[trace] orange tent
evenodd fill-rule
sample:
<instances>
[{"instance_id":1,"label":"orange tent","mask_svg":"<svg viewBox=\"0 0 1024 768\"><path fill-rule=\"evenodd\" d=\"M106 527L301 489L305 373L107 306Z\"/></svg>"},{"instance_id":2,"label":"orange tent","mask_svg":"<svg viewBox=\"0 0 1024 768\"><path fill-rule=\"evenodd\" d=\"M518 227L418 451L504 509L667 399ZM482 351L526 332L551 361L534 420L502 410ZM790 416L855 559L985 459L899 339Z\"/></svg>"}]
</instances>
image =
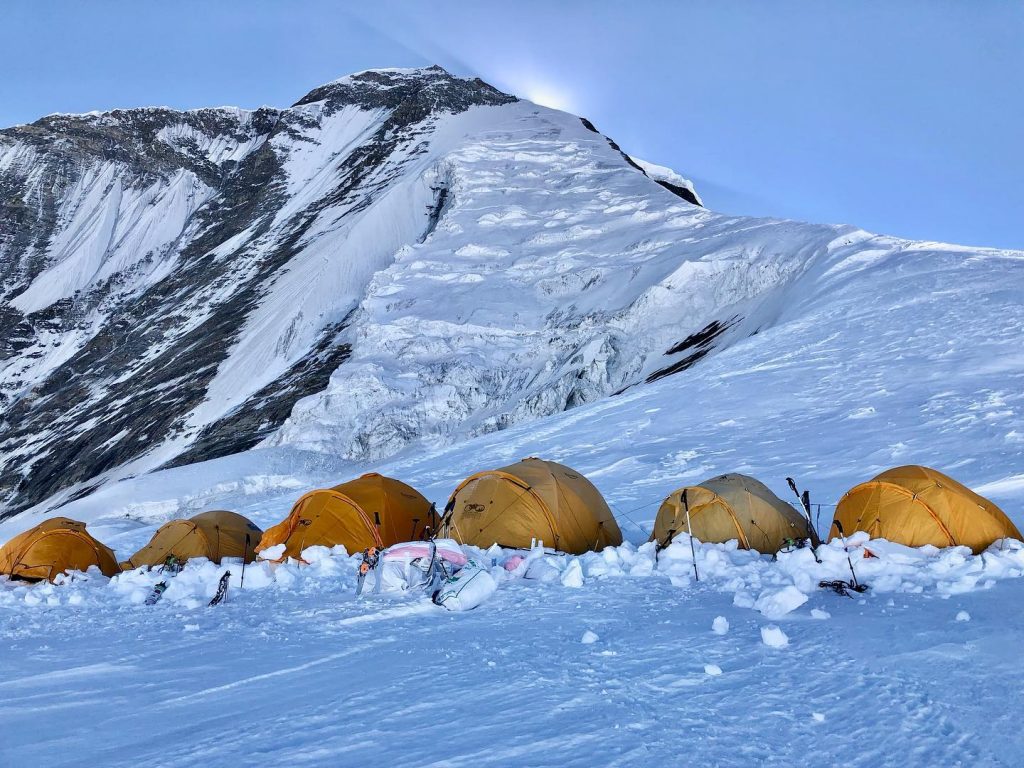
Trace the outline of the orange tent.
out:
<instances>
[{"instance_id":1,"label":"orange tent","mask_svg":"<svg viewBox=\"0 0 1024 768\"><path fill-rule=\"evenodd\" d=\"M431 503L421 494L401 481L372 473L332 488L315 490L304 495L298 500L285 520L266 531L257 547L259 553L278 544L285 544L284 552L272 559L299 558L305 548L316 545L328 546L343 545L350 554L372 546L385 547L416 538L430 522Z\"/></svg>"},{"instance_id":2,"label":"orange tent","mask_svg":"<svg viewBox=\"0 0 1024 768\"><path fill-rule=\"evenodd\" d=\"M858 531L865 531L874 538L882 538L909 546L933 545L939 547L963 545L978 553L1000 538L1021 538L1020 532L999 507L941 472L923 466L911 465L886 470L870 481L857 485L845 494L838 504L834 518L848 534Z\"/></svg>"},{"instance_id":3,"label":"orange tent","mask_svg":"<svg viewBox=\"0 0 1024 768\"><path fill-rule=\"evenodd\" d=\"M534 540L562 551L577 554L622 544L622 534L602 494L581 474L560 464L531 457L509 466L477 473L464 480L456 489L448 502L442 532L462 543L487 548L493 544L513 548L528 548Z\"/></svg>"},{"instance_id":4,"label":"orange tent","mask_svg":"<svg viewBox=\"0 0 1024 768\"><path fill-rule=\"evenodd\" d=\"M754 478L740 474L725 474L698 484L678 489L668 496L659 509L650 540L666 545L680 532L689 532L689 524L693 525L693 536L702 542L721 543L736 539L740 548L773 554L781 550L790 540L812 538L812 542L817 542L816 534L810 533L807 521L793 507L780 499L766 486Z\"/></svg>"},{"instance_id":5,"label":"orange tent","mask_svg":"<svg viewBox=\"0 0 1024 768\"><path fill-rule=\"evenodd\" d=\"M121 571L112 550L88 534L84 523L63 517L57 517L46 520L33 528L16 536L0 548L0 574L32 581L45 580L53 581L58 574L70 571L85 571L91 566L96 565L105 576L113 576Z\"/></svg>"},{"instance_id":6,"label":"orange tent","mask_svg":"<svg viewBox=\"0 0 1024 768\"><path fill-rule=\"evenodd\" d=\"M135 568L143 565L156 566L164 563L168 556L172 555L182 562L191 558L204 557L215 563L220 563L223 557L236 557L251 563L255 558L255 549L263 534L261 529L245 517L234 512L223 510L215 510L198 514L189 519L172 520L159 528L147 544L121 565L126 569Z\"/></svg>"}]
</instances>

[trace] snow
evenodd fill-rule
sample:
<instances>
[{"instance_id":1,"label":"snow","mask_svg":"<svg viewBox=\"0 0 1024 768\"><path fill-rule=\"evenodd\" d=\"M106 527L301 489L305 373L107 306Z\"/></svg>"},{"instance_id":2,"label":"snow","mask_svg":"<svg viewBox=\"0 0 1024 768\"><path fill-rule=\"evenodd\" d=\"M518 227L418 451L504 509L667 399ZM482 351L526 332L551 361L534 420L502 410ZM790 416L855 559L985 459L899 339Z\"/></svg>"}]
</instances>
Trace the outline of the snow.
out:
<instances>
[{"instance_id":1,"label":"snow","mask_svg":"<svg viewBox=\"0 0 1024 768\"><path fill-rule=\"evenodd\" d=\"M119 274L133 275L123 291L132 292L154 284L170 271L179 239L194 214L214 193L192 173L182 170L169 179L161 179L142 189L124 185L118 165L106 164L86 171L64 198L64 203L58 213L58 233L48 246L50 266L36 277L28 288L9 302L24 313L37 311ZM132 273L141 266L139 274Z\"/></svg>"},{"instance_id":2,"label":"snow","mask_svg":"<svg viewBox=\"0 0 1024 768\"><path fill-rule=\"evenodd\" d=\"M670 168L652 163L633 156L630 159L643 169L647 176L653 179L661 181L665 181L688 190L703 206L703 202L691 181Z\"/></svg>"},{"instance_id":3,"label":"snow","mask_svg":"<svg viewBox=\"0 0 1024 768\"><path fill-rule=\"evenodd\" d=\"M456 765L505 764L543 743L553 764L646 763L651 749L662 755L677 741L669 724L690 716L719 723L721 738L694 741L688 748L693 759L727 764L737 743L749 744L744 760L786 765L812 751L826 761L868 766L898 755L910 765L989 761L1015 754L1014 718L994 699L951 699L947 692L972 683L988 664L1007 686L1024 680L1006 641L1024 631L1024 623L1001 607L1023 585L1024 549L995 547L982 558L954 551L917 553L932 577L926 589L896 589L905 596L895 608L869 590L862 604L819 589L807 601L837 613L833 622L803 622L803 605L773 624L761 623L758 612L729 606L736 583L832 574L834 567L791 552L775 561L719 545L701 545L700 561L713 561L715 552L734 565L700 583L675 581L682 561L672 544L655 565L652 545L625 545L576 558L543 556L555 570L583 569L588 581L575 590L513 574L499 565L514 552L495 550L497 593L473 611L452 614L432 604L426 595L398 593L353 597L359 558L321 547L305 551L309 565L256 563L247 566L242 589L240 563L189 562L154 608L140 605L161 574L136 569L109 580L93 572L56 585L0 583L0 671L5 698L0 753L8 760L52 756L60 743L75 743L74 759L118 766L123 759L160 762L175 731L187 728L191 738L175 747L175 765L235 764L240 753L296 763L374 759ZM938 590L942 573L973 570L980 564L1005 577L1015 568L1019 577L960 596L980 618L965 639L948 637L949 618ZM864 560L867 580L908 565L882 557ZM223 571L233 572L226 604L205 607ZM436 740L437 717L460 724L459 740ZM400 704L411 691L431 691L426 706ZM368 742L358 723L373 717L380 736ZM708 633L705 628L729 615L728 634ZM580 654L570 649L573 642L602 650ZM857 718L870 706L878 707L869 724ZM915 721L924 705L930 714L927 728ZM802 729L801 721L827 730L827 736ZM696 690L699 681L715 678L714 689ZM786 654L758 653L759 646Z\"/></svg>"},{"instance_id":4,"label":"snow","mask_svg":"<svg viewBox=\"0 0 1024 768\"><path fill-rule=\"evenodd\" d=\"M789 646L789 637L781 628L776 625L768 625L761 628L761 634L762 642L767 646L771 648L783 648Z\"/></svg>"}]
</instances>

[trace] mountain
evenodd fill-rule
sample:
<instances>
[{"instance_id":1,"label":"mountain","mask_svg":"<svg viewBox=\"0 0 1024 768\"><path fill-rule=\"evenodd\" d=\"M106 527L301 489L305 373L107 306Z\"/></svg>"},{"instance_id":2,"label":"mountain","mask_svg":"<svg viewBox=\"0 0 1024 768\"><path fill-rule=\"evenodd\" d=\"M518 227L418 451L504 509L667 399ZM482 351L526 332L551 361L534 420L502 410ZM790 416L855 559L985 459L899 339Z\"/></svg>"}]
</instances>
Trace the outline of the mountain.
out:
<instances>
[{"instance_id":1,"label":"mountain","mask_svg":"<svg viewBox=\"0 0 1024 768\"><path fill-rule=\"evenodd\" d=\"M317 88L288 109L123 110L78 116L56 115L0 132L0 339L0 446L3 513L51 508L117 479L264 446L311 451L358 463L380 461L414 443L453 444L617 395L671 391L675 375L699 376L715 356L733 347L754 348L802 302L828 302L841 288L858 300L880 293L871 281L896 279L908 291L872 307L876 315L943 322L942 286L971 285L976 270L998 261L1008 281L1020 278L1021 254L916 244L847 227L725 216L708 211L685 178L630 157L587 121L506 95L478 80L457 78L434 68L366 71ZM957 307L970 300L985 314L985 296L957 296ZM858 330L833 326L854 350ZM891 340L913 344L913 331L900 326ZM896 313L909 300L930 311ZM828 344L814 334L804 344Z\"/></svg>"}]
</instances>

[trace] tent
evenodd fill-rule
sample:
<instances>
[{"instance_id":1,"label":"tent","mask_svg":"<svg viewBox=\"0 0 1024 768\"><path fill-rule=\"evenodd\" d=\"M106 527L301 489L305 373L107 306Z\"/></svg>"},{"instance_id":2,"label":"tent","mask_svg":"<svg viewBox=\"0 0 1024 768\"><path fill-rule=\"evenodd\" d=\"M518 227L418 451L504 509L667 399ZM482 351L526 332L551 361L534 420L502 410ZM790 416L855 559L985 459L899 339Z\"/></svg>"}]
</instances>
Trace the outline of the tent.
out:
<instances>
[{"instance_id":1,"label":"tent","mask_svg":"<svg viewBox=\"0 0 1024 768\"><path fill-rule=\"evenodd\" d=\"M493 544L513 548L528 548L534 540L562 551L577 554L623 543L621 532L606 502L598 490L582 475L560 464L531 457L512 465L471 475L456 488L446 507L442 533L462 543L486 548Z\"/></svg>"},{"instance_id":2,"label":"tent","mask_svg":"<svg viewBox=\"0 0 1024 768\"><path fill-rule=\"evenodd\" d=\"M882 538L912 547L929 544L938 547L964 545L979 553L1000 538L1021 539L1020 532L999 507L939 471L921 466L911 465L890 469L848 491L839 502L834 516L847 534L863 530L874 538ZM834 523L832 530L839 534Z\"/></svg>"},{"instance_id":3,"label":"tent","mask_svg":"<svg viewBox=\"0 0 1024 768\"><path fill-rule=\"evenodd\" d=\"M54 580L58 574L69 571L85 571L91 566L96 565L105 576L113 576L121 571L112 550L91 536L87 531L84 523L63 517L57 517L46 520L33 528L16 536L0 548L0 574L27 580Z\"/></svg>"},{"instance_id":4,"label":"tent","mask_svg":"<svg viewBox=\"0 0 1024 768\"><path fill-rule=\"evenodd\" d=\"M397 480L374 473L370 473L332 488L315 490L304 495L295 503L287 519L265 531L257 548L258 552L283 543L285 552L272 559L281 560L287 557L299 558L303 550L314 545L332 546L343 545L350 554L372 546L383 547L416 538L430 522L431 503L413 488Z\"/></svg>"},{"instance_id":5,"label":"tent","mask_svg":"<svg viewBox=\"0 0 1024 768\"><path fill-rule=\"evenodd\" d=\"M722 543L736 539L740 548L773 554L784 548L787 539L805 539L809 537L808 521L790 505L780 499L766 486L754 478L740 474L724 474L696 485L678 489L666 498L659 509L651 539L665 545L679 532L688 532L686 509L688 505L693 536L702 542ZM817 544L817 536L814 532L811 539Z\"/></svg>"},{"instance_id":6,"label":"tent","mask_svg":"<svg viewBox=\"0 0 1024 768\"><path fill-rule=\"evenodd\" d=\"M223 557L241 558L247 563L255 559L255 549L263 534L262 530L245 517L234 512L223 510L214 510L196 515L189 519L172 520L159 528L148 543L121 565L125 569L163 564L168 556L172 555L181 561L203 556L214 563L220 563Z\"/></svg>"}]
</instances>

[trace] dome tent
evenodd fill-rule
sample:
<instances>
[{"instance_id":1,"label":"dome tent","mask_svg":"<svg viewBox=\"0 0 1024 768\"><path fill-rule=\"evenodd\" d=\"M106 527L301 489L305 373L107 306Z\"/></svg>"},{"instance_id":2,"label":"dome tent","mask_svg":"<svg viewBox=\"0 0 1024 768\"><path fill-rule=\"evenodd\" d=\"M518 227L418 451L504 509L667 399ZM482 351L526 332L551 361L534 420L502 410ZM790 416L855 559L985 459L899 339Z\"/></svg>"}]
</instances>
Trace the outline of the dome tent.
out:
<instances>
[{"instance_id":1,"label":"dome tent","mask_svg":"<svg viewBox=\"0 0 1024 768\"><path fill-rule=\"evenodd\" d=\"M287 518L265 532L257 548L257 553L283 543L286 549L274 560L282 560L287 557L300 558L302 550L315 545L331 546L343 545L350 554L372 546L385 547L415 538L430 521L431 503L419 492L402 482L376 473L370 473L332 488L315 490L304 495L296 502Z\"/></svg>"},{"instance_id":2,"label":"dome tent","mask_svg":"<svg viewBox=\"0 0 1024 768\"><path fill-rule=\"evenodd\" d=\"M686 513L687 505L694 538L707 543L722 543L735 539L742 548L773 555L785 546L787 540L809 538L808 521L790 505L779 498L766 486L754 478L740 474L724 474L695 485L678 489L666 498L659 509L651 539L665 545L679 532L688 532ZM817 543L817 536L813 533L812 542ZM682 499L686 492L686 504Z\"/></svg>"},{"instance_id":3,"label":"dome tent","mask_svg":"<svg viewBox=\"0 0 1024 768\"><path fill-rule=\"evenodd\" d=\"M245 517L234 512L222 510L204 512L187 519L172 520L159 528L148 543L121 565L125 569L163 564L171 554L181 561L203 556L214 563L220 563L223 557L241 558L247 563L255 559L255 549L263 534L261 529Z\"/></svg>"},{"instance_id":4,"label":"dome tent","mask_svg":"<svg viewBox=\"0 0 1024 768\"><path fill-rule=\"evenodd\" d=\"M121 571L112 550L88 534L84 523L63 517L55 517L47 520L13 538L0 548L0 574L31 581L46 580L53 581L58 574L70 571L85 571L91 566L97 566L104 575L113 576Z\"/></svg>"},{"instance_id":5,"label":"dome tent","mask_svg":"<svg viewBox=\"0 0 1024 768\"><path fill-rule=\"evenodd\" d=\"M460 542L485 548L495 544L511 548L528 548L534 540L568 553L577 554L623 543L621 532L603 496L584 476L560 464L531 457L512 465L471 475L456 488L447 504L442 533Z\"/></svg>"},{"instance_id":6,"label":"dome tent","mask_svg":"<svg viewBox=\"0 0 1024 768\"><path fill-rule=\"evenodd\" d=\"M839 502L834 518L847 534L863 530L873 538L880 538L913 547L928 545L943 547L962 545L971 548L976 555L1000 538L1021 538L1020 532L999 507L939 471L918 465L910 465L890 469L848 491ZM833 522L833 531L839 532Z\"/></svg>"}]
</instances>

